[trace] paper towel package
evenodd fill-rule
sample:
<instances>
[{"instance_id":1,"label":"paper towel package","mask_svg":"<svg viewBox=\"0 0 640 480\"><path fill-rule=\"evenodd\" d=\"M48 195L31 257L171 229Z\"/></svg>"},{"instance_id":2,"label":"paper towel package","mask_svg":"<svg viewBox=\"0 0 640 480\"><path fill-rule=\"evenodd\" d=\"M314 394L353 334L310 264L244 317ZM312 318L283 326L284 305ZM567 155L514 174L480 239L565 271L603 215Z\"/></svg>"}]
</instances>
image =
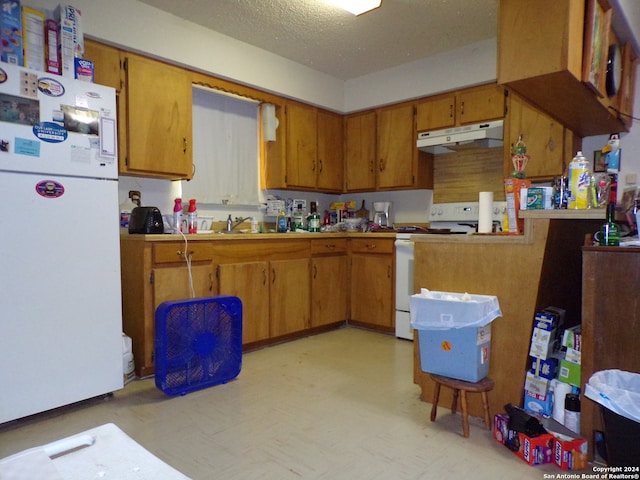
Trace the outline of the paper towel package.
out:
<instances>
[{"instance_id":1,"label":"paper towel package","mask_svg":"<svg viewBox=\"0 0 640 480\"><path fill-rule=\"evenodd\" d=\"M423 371L471 382L476 382L486 377L489 372L491 322L501 314L497 298L493 296L464 294L447 292L428 292L414 295L410 299L410 312L413 328L418 330L418 336L421 367Z\"/></svg>"}]
</instances>

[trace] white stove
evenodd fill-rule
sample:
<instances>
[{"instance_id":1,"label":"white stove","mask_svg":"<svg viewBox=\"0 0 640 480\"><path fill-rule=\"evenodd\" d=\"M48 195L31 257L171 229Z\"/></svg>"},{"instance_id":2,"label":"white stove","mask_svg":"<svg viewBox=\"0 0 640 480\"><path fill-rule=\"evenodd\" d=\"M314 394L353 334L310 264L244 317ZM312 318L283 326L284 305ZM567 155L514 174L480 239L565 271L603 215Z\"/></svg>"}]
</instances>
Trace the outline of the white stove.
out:
<instances>
[{"instance_id":1,"label":"white stove","mask_svg":"<svg viewBox=\"0 0 640 480\"><path fill-rule=\"evenodd\" d=\"M410 323L409 298L414 293L413 274L414 259L413 242L410 237L420 232L404 232L396 234L395 246L396 250L396 305L395 328L397 337L402 339L413 340L413 333ZM476 232L479 219L479 202L470 202L468 203L453 203L433 204L429 214L429 229L423 233L444 234L468 234ZM500 232L507 202L494 202L492 216L494 231Z\"/></svg>"},{"instance_id":2,"label":"white stove","mask_svg":"<svg viewBox=\"0 0 640 480\"><path fill-rule=\"evenodd\" d=\"M479 202L462 202L458 203L449 203L433 204L429 213L430 229L436 230L440 229L444 230L449 229L451 233L471 233L476 232L479 219ZM502 224L506 207L506 202L494 202L492 213L493 230L497 232L502 231Z\"/></svg>"}]
</instances>

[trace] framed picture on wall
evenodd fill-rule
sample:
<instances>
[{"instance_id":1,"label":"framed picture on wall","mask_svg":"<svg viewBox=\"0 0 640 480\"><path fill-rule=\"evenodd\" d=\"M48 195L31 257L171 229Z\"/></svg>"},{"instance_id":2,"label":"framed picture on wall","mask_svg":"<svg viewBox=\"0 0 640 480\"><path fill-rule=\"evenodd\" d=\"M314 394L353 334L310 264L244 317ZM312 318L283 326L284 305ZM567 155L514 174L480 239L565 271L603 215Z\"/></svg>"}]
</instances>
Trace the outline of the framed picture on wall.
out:
<instances>
[{"instance_id":1,"label":"framed picture on wall","mask_svg":"<svg viewBox=\"0 0 640 480\"><path fill-rule=\"evenodd\" d=\"M600 96L603 97L606 95L606 68L608 57L608 40L611 21L612 10L607 0L588 0L587 4L584 41L583 62L582 80Z\"/></svg>"}]
</instances>

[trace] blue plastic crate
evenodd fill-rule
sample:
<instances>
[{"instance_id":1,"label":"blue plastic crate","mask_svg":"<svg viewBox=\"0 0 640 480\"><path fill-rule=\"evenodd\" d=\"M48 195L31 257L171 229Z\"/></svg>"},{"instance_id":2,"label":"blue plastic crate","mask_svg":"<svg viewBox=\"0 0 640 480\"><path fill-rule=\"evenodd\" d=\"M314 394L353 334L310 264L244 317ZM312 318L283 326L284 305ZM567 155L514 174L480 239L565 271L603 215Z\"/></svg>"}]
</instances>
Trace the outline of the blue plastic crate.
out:
<instances>
[{"instance_id":1,"label":"blue plastic crate","mask_svg":"<svg viewBox=\"0 0 640 480\"><path fill-rule=\"evenodd\" d=\"M242 357L242 303L238 297L230 296L215 296L164 302L157 307L155 315L155 385L167 395L183 395L192 391L228 382L240 374Z\"/></svg>"}]
</instances>

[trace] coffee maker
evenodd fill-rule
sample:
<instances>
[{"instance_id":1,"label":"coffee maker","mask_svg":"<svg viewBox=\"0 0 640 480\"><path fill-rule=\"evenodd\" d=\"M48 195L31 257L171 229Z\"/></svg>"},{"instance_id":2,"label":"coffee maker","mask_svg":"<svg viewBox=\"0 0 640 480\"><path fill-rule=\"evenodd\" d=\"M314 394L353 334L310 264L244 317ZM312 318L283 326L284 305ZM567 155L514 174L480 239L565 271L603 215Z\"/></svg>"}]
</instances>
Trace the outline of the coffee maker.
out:
<instances>
[{"instance_id":1,"label":"coffee maker","mask_svg":"<svg viewBox=\"0 0 640 480\"><path fill-rule=\"evenodd\" d=\"M374 212L373 217L373 224L384 227L391 227L392 223L390 217L390 209L393 202L373 202L373 208Z\"/></svg>"}]
</instances>

